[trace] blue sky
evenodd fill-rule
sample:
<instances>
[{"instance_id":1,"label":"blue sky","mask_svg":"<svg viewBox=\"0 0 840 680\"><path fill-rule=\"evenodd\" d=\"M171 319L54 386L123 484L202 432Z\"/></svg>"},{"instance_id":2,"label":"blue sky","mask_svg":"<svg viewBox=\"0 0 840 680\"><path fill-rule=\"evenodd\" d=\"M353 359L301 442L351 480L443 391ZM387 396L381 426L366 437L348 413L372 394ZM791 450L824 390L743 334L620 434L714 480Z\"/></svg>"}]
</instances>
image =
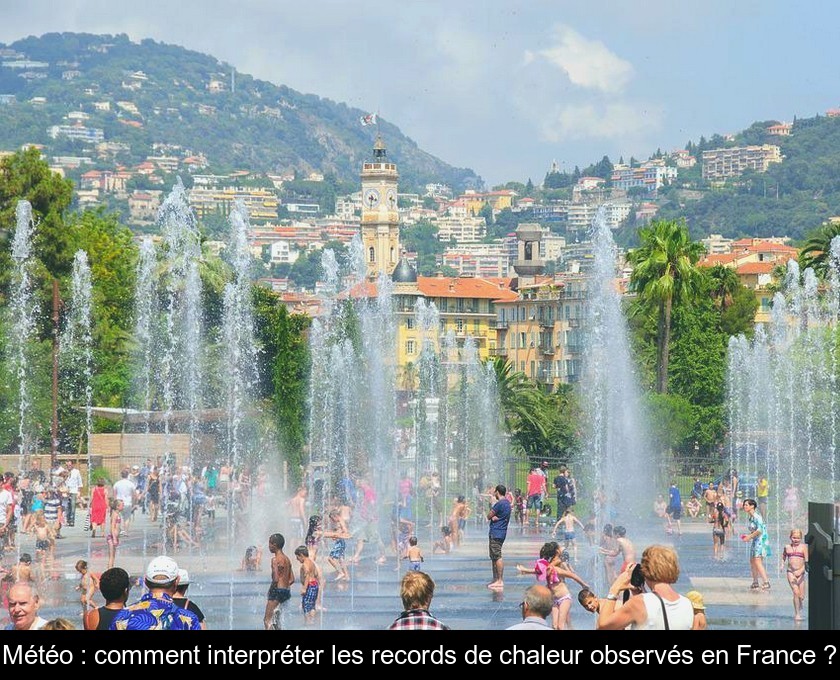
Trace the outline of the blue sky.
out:
<instances>
[{"instance_id":1,"label":"blue sky","mask_svg":"<svg viewBox=\"0 0 840 680\"><path fill-rule=\"evenodd\" d=\"M207 53L257 77L374 112L396 125L423 148L454 165L472 167L490 184L511 180L540 182L553 159L568 169L609 157L646 157L658 147L671 151L700 136L738 131L756 120L804 118L840 105L840 69L834 53L840 21L840 5L827 2L799 3L744 0L667 1L663 0L514 1L484 0L309 0L166 1L72 0L0 0L0 41L8 43L23 37L57 31L128 34L132 39L152 38Z\"/></svg>"}]
</instances>

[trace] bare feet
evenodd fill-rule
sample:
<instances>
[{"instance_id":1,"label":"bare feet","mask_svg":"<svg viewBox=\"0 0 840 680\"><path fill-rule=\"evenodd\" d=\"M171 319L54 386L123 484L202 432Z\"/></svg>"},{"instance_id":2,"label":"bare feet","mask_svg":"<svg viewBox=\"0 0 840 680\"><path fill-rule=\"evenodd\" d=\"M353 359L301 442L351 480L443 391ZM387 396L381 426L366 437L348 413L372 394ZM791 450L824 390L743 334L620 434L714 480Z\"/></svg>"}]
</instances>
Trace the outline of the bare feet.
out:
<instances>
[{"instance_id":1,"label":"bare feet","mask_svg":"<svg viewBox=\"0 0 840 680\"><path fill-rule=\"evenodd\" d=\"M496 582L489 583L487 586L488 588L496 590L500 590L504 588L504 586L503 582L499 581L494 581Z\"/></svg>"}]
</instances>

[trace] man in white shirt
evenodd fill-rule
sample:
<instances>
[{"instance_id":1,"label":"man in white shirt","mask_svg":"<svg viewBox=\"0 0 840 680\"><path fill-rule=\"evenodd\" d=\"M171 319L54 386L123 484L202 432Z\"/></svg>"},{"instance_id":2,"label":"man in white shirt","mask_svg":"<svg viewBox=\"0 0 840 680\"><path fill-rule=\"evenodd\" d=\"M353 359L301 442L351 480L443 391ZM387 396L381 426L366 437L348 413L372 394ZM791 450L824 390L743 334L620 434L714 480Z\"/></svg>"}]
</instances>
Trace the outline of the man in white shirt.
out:
<instances>
[{"instance_id":1,"label":"man in white shirt","mask_svg":"<svg viewBox=\"0 0 840 680\"><path fill-rule=\"evenodd\" d=\"M77 505L80 492L83 486L83 481L79 470L72 461L68 461L66 465L68 473L67 478L65 483L69 494L69 499L67 511L67 523L70 527L74 526L75 520L75 512Z\"/></svg>"},{"instance_id":2,"label":"man in white shirt","mask_svg":"<svg viewBox=\"0 0 840 680\"><path fill-rule=\"evenodd\" d=\"M130 528L133 507L136 497L136 486L129 478L129 469L124 469L121 473L121 479L115 483L113 487L114 497L119 500L123 500L122 521L123 531L127 533Z\"/></svg>"},{"instance_id":3,"label":"man in white shirt","mask_svg":"<svg viewBox=\"0 0 840 680\"><path fill-rule=\"evenodd\" d=\"M9 532L12 527L12 522L14 507L14 498L11 492L5 488L0 487L0 524L0 543L4 544L10 539Z\"/></svg>"}]
</instances>

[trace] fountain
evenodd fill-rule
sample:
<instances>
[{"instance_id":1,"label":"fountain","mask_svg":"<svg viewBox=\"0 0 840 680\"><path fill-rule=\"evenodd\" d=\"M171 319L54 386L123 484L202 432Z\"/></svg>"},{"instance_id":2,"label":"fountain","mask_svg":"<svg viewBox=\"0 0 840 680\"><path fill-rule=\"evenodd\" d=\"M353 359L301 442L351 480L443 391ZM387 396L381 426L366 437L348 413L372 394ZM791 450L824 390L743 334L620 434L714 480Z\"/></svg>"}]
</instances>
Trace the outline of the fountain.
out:
<instances>
[{"instance_id":1,"label":"fountain","mask_svg":"<svg viewBox=\"0 0 840 680\"><path fill-rule=\"evenodd\" d=\"M30 353L34 338L36 305L35 304L31 269L32 265L31 254L34 225L31 203L22 199L16 206L16 228L12 245L12 256L15 266L12 278L12 290L10 308L12 331L9 336L10 346L18 393L18 415L19 459L20 469L25 469L25 464L31 451L33 435L30 419Z\"/></svg>"},{"instance_id":2,"label":"fountain","mask_svg":"<svg viewBox=\"0 0 840 680\"><path fill-rule=\"evenodd\" d=\"M591 239L593 244L594 264L587 292L587 319L581 393L588 417L582 444L583 459L588 466L592 489L603 491L599 496L611 509L599 504L594 508L598 526L614 520L619 507L637 518L646 517L655 494L656 461L652 459L641 402L641 395L631 356L627 325L621 306L621 295L616 286L617 249L604 216L604 209L600 208L592 224ZM633 483L628 489L628 477Z\"/></svg>"},{"instance_id":3,"label":"fountain","mask_svg":"<svg viewBox=\"0 0 840 680\"><path fill-rule=\"evenodd\" d=\"M731 467L738 471L744 494L754 495L756 481L763 476L769 481L773 503L769 506L771 538L779 549L791 528L804 528L807 502L833 502L837 495L837 425L836 402L837 374L837 328L839 285L840 238L832 240L831 265L826 283L822 285L810 268L801 273L796 260L789 260L782 290L774 295L770 326L757 325L752 341L742 336L730 339L727 379L730 428L728 446Z\"/></svg>"}]
</instances>

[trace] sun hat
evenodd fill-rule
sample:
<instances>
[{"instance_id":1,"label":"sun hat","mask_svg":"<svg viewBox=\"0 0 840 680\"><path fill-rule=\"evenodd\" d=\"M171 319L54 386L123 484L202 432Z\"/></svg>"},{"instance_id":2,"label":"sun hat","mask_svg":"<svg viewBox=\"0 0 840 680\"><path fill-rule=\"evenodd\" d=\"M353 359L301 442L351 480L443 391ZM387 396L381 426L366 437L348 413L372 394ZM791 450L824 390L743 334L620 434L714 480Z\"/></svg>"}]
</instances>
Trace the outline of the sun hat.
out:
<instances>
[{"instance_id":1,"label":"sun hat","mask_svg":"<svg viewBox=\"0 0 840 680\"><path fill-rule=\"evenodd\" d=\"M706 608L704 604L703 597L699 591L694 590L687 593L686 592L686 596L692 603L693 608L699 610L705 610Z\"/></svg>"}]
</instances>

